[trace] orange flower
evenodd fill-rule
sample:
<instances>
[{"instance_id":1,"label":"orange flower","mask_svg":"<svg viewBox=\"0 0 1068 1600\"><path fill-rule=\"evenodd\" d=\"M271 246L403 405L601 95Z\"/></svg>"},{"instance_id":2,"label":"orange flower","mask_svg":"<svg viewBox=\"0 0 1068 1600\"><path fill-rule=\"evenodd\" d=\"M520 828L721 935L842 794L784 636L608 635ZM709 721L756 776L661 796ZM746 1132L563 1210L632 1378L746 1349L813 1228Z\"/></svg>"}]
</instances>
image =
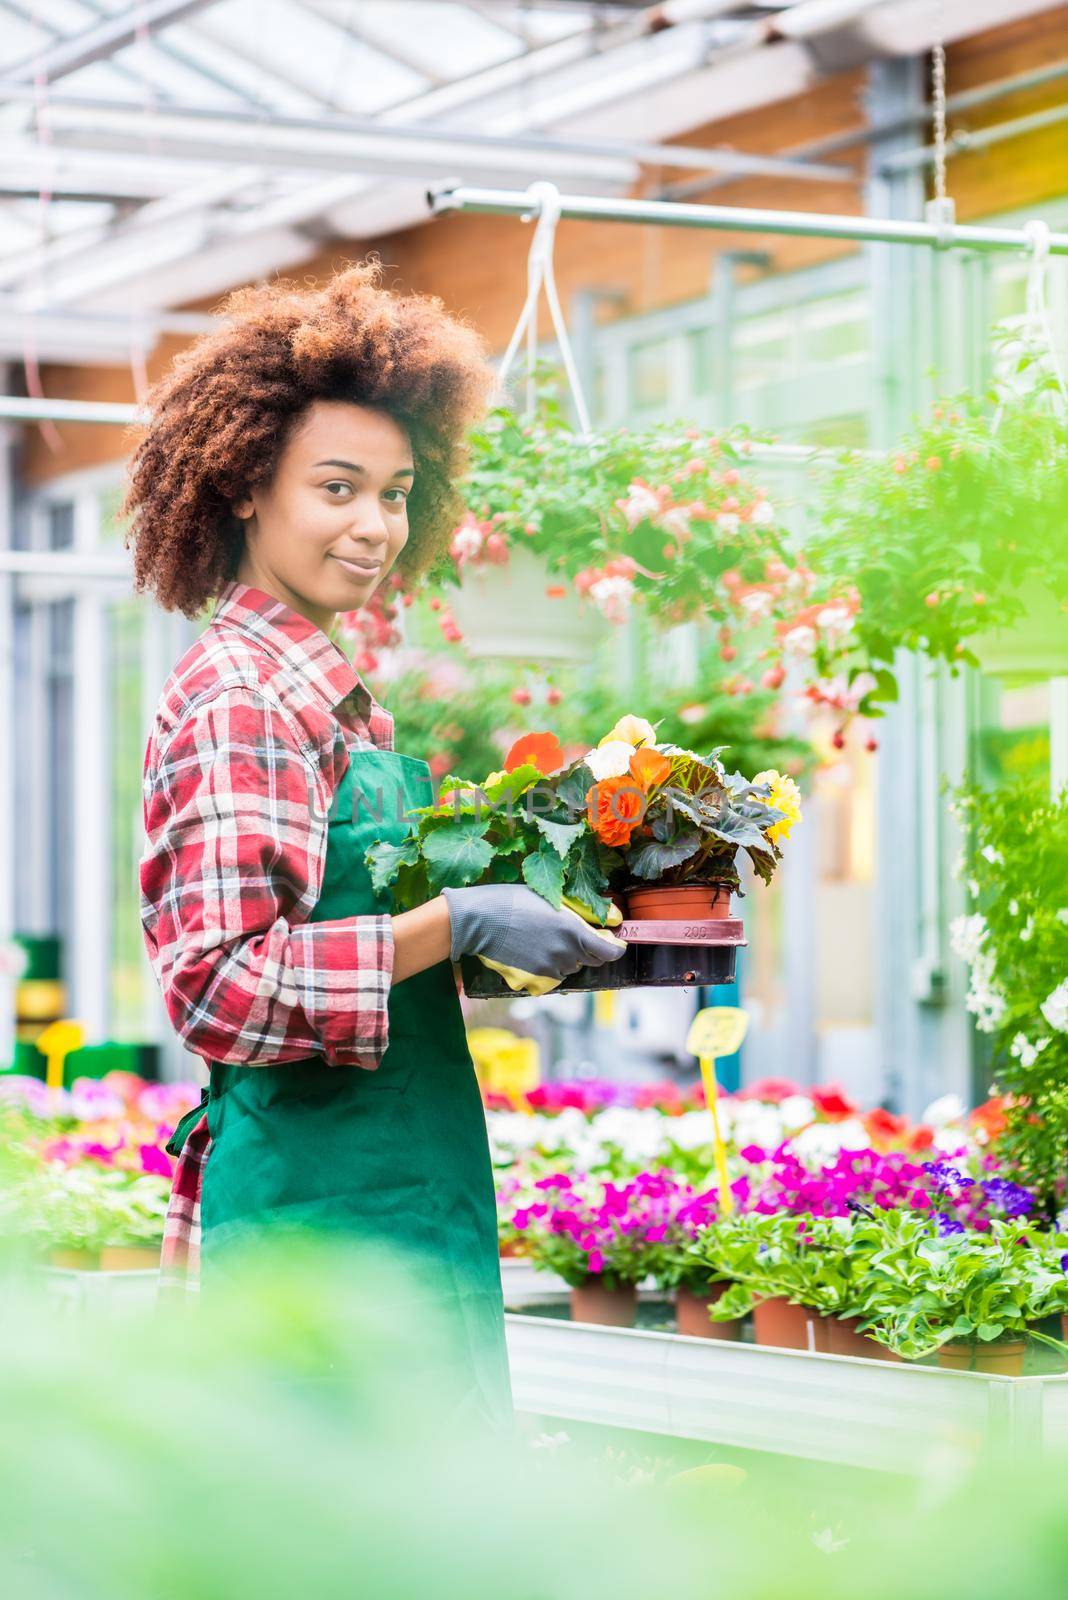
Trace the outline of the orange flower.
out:
<instances>
[{"instance_id":1,"label":"orange flower","mask_svg":"<svg viewBox=\"0 0 1068 1600\"><path fill-rule=\"evenodd\" d=\"M669 758L657 750L646 747L641 747L636 750L629 763L631 773L645 791L665 781L670 774L671 762Z\"/></svg>"},{"instance_id":2,"label":"orange flower","mask_svg":"<svg viewBox=\"0 0 1068 1600\"><path fill-rule=\"evenodd\" d=\"M544 775L555 773L565 764L564 752L556 735L551 732L535 732L522 736L512 746L507 755L504 766L505 772L512 772L520 766L528 763L533 765Z\"/></svg>"},{"instance_id":3,"label":"orange flower","mask_svg":"<svg viewBox=\"0 0 1068 1600\"><path fill-rule=\"evenodd\" d=\"M602 843L610 847L625 846L630 843L631 834L641 821L645 807L645 793L630 776L622 776L604 779L593 785L587 793L588 818L590 826Z\"/></svg>"}]
</instances>

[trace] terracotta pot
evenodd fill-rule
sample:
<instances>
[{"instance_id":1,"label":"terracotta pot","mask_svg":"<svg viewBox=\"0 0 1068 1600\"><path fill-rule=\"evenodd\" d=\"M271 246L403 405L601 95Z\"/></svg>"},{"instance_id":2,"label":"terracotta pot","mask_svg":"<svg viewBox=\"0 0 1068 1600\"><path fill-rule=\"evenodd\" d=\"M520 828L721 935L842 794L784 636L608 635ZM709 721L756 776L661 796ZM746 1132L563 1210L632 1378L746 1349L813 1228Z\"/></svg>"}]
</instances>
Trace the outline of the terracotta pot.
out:
<instances>
[{"instance_id":1,"label":"terracotta pot","mask_svg":"<svg viewBox=\"0 0 1068 1600\"><path fill-rule=\"evenodd\" d=\"M625 891L627 919L635 921L693 921L730 918L731 912L731 891L729 885L721 884L662 885L645 888L632 888Z\"/></svg>"},{"instance_id":2,"label":"terracotta pot","mask_svg":"<svg viewBox=\"0 0 1068 1600\"><path fill-rule=\"evenodd\" d=\"M48 1252L47 1260L51 1266L68 1270L94 1271L100 1268L100 1253L95 1251L67 1248L54 1248Z\"/></svg>"},{"instance_id":3,"label":"terracotta pot","mask_svg":"<svg viewBox=\"0 0 1068 1600\"><path fill-rule=\"evenodd\" d=\"M698 1293L683 1286L679 1287L676 1294L676 1308L677 1330L681 1335L724 1341L737 1341L740 1337L741 1320L715 1323L708 1316L709 1307L720 1299L728 1287L726 1283L712 1285L708 1292Z\"/></svg>"},{"instance_id":4,"label":"terracotta pot","mask_svg":"<svg viewBox=\"0 0 1068 1600\"><path fill-rule=\"evenodd\" d=\"M1007 1339L975 1344L953 1342L942 1346L938 1352L938 1365L948 1370L972 1371L1009 1377L1021 1376L1027 1346L1025 1339Z\"/></svg>"},{"instance_id":5,"label":"terracotta pot","mask_svg":"<svg viewBox=\"0 0 1068 1600\"><path fill-rule=\"evenodd\" d=\"M815 1353L828 1353L829 1349L828 1336L828 1330L831 1319L806 1308L806 1329L807 1341L806 1348Z\"/></svg>"},{"instance_id":6,"label":"terracotta pot","mask_svg":"<svg viewBox=\"0 0 1068 1600\"><path fill-rule=\"evenodd\" d=\"M789 1349L806 1350L810 1348L808 1327L809 1313L805 1307L793 1304L781 1296L765 1300L754 1307L753 1318L757 1344Z\"/></svg>"},{"instance_id":7,"label":"terracotta pot","mask_svg":"<svg viewBox=\"0 0 1068 1600\"><path fill-rule=\"evenodd\" d=\"M826 1349L829 1354L895 1361L901 1360L896 1354L873 1339L868 1334L857 1332L860 1317L834 1318L826 1318Z\"/></svg>"},{"instance_id":8,"label":"terracotta pot","mask_svg":"<svg viewBox=\"0 0 1068 1600\"><path fill-rule=\"evenodd\" d=\"M103 1247L100 1254L100 1268L105 1271L157 1270L160 1265L160 1248L134 1245Z\"/></svg>"},{"instance_id":9,"label":"terracotta pot","mask_svg":"<svg viewBox=\"0 0 1068 1600\"><path fill-rule=\"evenodd\" d=\"M616 1327L633 1327L635 1319L637 1302L637 1290L635 1285L626 1285L611 1290L595 1279L579 1287L573 1287L570 1292L570 1309L572 1321Z\"/></svg>"}]
</instances>

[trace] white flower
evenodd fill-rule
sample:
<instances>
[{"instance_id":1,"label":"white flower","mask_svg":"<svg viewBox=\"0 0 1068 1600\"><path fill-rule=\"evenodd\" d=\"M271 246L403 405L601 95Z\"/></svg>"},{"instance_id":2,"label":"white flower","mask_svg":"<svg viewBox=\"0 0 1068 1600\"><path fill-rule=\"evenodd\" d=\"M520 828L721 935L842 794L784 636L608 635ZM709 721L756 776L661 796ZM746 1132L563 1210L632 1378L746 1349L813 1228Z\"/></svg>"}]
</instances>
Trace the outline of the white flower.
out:
<instances>
[{"instance_id":1,"label":"white flower","mask_svg":"<svg viewBox=\"0 0 1068 1600\"><path fill-rule=\"evenodd\" d=\"M737 533L741 525L741 518L736 513L720 512L715 517L716 525L725 536L732 537Z\"/></svg>"},{"instance_id":2,"label":"white flower","mask_svg":"<svg viewBox=\"0 0 1068 1600\"><path fill-rule=\"evenodd\" d=\"M984 915L980 913L956 917L949 925L950 946L953 952L969 965L973 964L977 958L989 932Z\"/></svg>"},{"instance_id":3,"label":"white flower","mask_svg":"<svg viewBox=\"0 0 1068 1600\"><path fill-rule=\"evenodd\" d=\"M626 774L629 770L629 763L635 752L635 746L622 740L612 740L588 751L583 759L597 781Z\"/></svg>"},{"instance_id":4,"label":"white flower","mask_svg":"<svg viewBox=\"0 0 1068 1600\"><path fill-rule=\"evenodd\" d=\"M963 850L957 856L952 866L951 871L953 878L959 881L962 877L964 873L966 865L966 860Z\"/></svg>"},{"instance_id":5,"label":"white flower","mask_svg":"<svg viewBox=\"0 0 1068 1600\"><path fill-rule=\"evenodd\" d=\"M769 526L774 524L776 519L774 508L767 500L760 500L753 506L750 516L750 521L757 526Z\"/></svg>"},{"instance_id":6,"label":"white flower","mask_svg":"<svg viewBox=\"0 0 1068 1600\"><path fill-rule=\"evenodd\" d=\"M661 513L658 519L661 528L681 541L689 537L691 517L688 506L681 505L672 507Z\"/></svg>"},{"instance_id":7,"label":"white flower","mask_svg":"<svg viewBox=\"0 0 1068 1600\"><path fill-rule=\"evenodd\" d=\"M977 880L973 878L968 878L966 886L969 893L972 898L977 898L980 891L980 887Z\"/></svg>"},{"instance_id":8,"label":"white flower","mask_svg":"<svg viewBox=\"0 0 1068 1600\"><path fill-rule=\"evenodd\" d=\"M1068 925L1068 907L1063 908L1059 908L1055 915L1057 920L1063 925Z\"/></svg>"},{"instance_id":9,"label":"white flower","mask_svg":"<svg viewBox=\"0 0 1068 1600\"><path fill-rule=\"evenodd\" d=\"M596 580L590 587L588 593L608 621L615 622L625 621L636 588L630 579L620 576L605 576Z\"/></svg>"},{"instance_id":10,"label":"white flower","mask_svg":"<svg viewBox=\"0 0 1068 1600\"><path fill-rule=\"evenodd\" d=\"M859 1119L849 1118L838 1122L828 1123L814 1123L803 1129L788 1141L788 1148L807 1166L814 1169L832 1160L843 1149L868 1149L871 1143L870 1136Z\"/></svg>"},{"instance_id":11,"label":"white flower","mask_svg":"<svg viewBox=\"0 0 1068 1600\"><path fill-rule=\"evenodd\" d=\"M814 1119L816 1112L814 1103L808 1096L800 1094L786 1096L779 1104L778 1110L784 1129L790 1131L796 1131L808 1125Z\"/></svg>"},{"instance_id":12,"label":"white flower","mask_svg":"<svg viewBox=\"0 0 1068 1600\"><path fill-rule=\"evenodd\" d=\"M773 596L769 589L762 588L755 588L739 596L740 607L751 621L770 616L773 606Z\"/></svg>"},{"instance_id":13,"label":"white flower","mask_svg":"<svg viewBox=\"0 0 1068 1600\"><path fill-rule=\"evenodd\" d=\"M968 1010L975 1015L977 1028L984 1032L993 1032L1003 1017L1006 1007L1005 994L994 984L994 956L980 951L976 956L970 973L970 987L965 1003Z\"/></svg>"},{"instance_id":14,"label":"white flower","mask_svg":"<svg viewBox=\"0 0 1068 1600\"><path fill-rule=\"evenodd\" d=\"M483 538L478 525L473 521L463 521L456 530L450 543L450 553L458 563L476 558L482 552Z\"/></svg>"},{"instance_id":15,"label":"white flower","mask_svg":"<svg viewBox=\"0 0 1068 1600\"><path fill-rule=\"evenodd\" d=\"M1014 898L1009 901L1008 910L1011 916L1016 916L1019 914L1019 902Z\"/></svg>"},{"instance_id":16,"label":"white flower","mask_svg":"<svg viewBox=\"0 0 1068 1600\"><path fill-rule=\"evenodd\" d=\"M1033 916L1029 916L1024 926L1019 933L1019 937L1021 941L1027 942L1032 939L1034 932L1034 920Z\"/></svg>"},{"instance_id":17,"label":"white flower","mask_svg":"<svg viewBox=\"0 0 1068 1600\"><path fill-rule=\"evenodd\" d=\"M1061 1033L1068 1032L1068 978L1058 985L1041 1005L1040 1009L1050 1027Z\"/></svg>"},{"instance_id":18,"label":"white flower","mask_svg":"<svg viewBox=\"0 0 1068 1600\"><path fill-rule=\"evenodd\" d=\"M1010 1046L1010 1054L1018 1059L1024 1068L1030 1068L1035 1062L1039 1054L1051 1043L1048 1037L1044 1037L1031 1044L1023 1033L1017 1033L1014 1037Z\"/></svg>"},{"instance_id":19,"label":"white flower","mask_svg":"<svg viewBox=\"0 0 1068 1600\"><path fill-rule=\"evenodd\" d=\"M642 521L655 519L660 511L661 503L661 496L646 485L633 481L629 486L625 497L617 500L616 504L622 513L629 529L633 530Z\"/></svg>"},{"instance_id":20,"label":"white flower","mask_svg":"<svg viewBox=\"0 0 1068 1600\"><path fill-rule=\"evenodd\" d=\"M960 1096L953 1092L940 1097L927 1106L920 1119L922 1123L936 1129L944 1128L961 1120L965 1113L965 1106Z\"/></svg>"},{"instance_id":21,"label":"white flower","mask_svg":"<svg viewBox=\"0 0 1068 1600\"><path fill-rule=\"evenodd\" d=\"M812 627L805 625L797 625L787 631L782 640L784 650L789 654L797 656L811 655L815 650L818 640L817 632Z\"/></svg>"},{"instance_id":22,"label":"white flower","mask_svg":"<svg viewBox=\"0 0 1068 1600\"><path fill-rule=\"evenodd\" d=\"M833 643L845 637L853 630L855 623L854 615L848 607L841 605L831 605L823 608L817 615L816 622L829 641Z\"/></svg>"},{"instance_id":23,"label":"white flower","mask_svg":"<svg viewBox=\"0 0 1068 1600\"><path fill-rule=\"evenodd\" d=\"M980 853L990 864L1003 864L1004 860L1003 855L994 847L990 845L982 846Z\"/></svg>"}]
</instances>

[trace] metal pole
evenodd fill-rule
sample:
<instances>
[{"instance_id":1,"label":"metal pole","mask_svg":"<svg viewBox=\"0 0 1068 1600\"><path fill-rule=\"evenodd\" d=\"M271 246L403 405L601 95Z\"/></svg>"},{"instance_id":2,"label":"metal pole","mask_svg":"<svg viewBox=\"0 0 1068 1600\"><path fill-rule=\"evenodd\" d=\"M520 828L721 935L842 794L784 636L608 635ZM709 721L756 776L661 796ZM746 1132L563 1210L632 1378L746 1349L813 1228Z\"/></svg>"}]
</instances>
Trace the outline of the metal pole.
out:
<instances>
[{"instance_id":1,"label":"metal pole","mask_svg":"<svg viewBox=\"0 0 1068 1600\"><path fill-rule=\"evenodd\" d=\"M15 396L0 396L0 419L27 422L50 420L76 423L121 425L134 424L148 425L148 414L133 404L66 400L45 398L40 400Z\"/></svg>"},{"instance_id":2,"label":"metal pole","mask_svg":"<svg viewBox=\"0 0 1068 1600\"><path fill-rule=\"evenodd\" d=\"M959 247L1022 252L1030 247L1024 230L961 224L942 229L932 223L753 208L741 208L636 199L561 194L558 213L564 218L597 221L633 222L730 232L828 238L862 242L927 246L931 248ZM528 193L460 185L427 190L427 204L434 215L457 211L518 216L529 221L538 211L537 201ZM1068 233L1051 234L1050 253L1068 255Z\"/></svg>"}]
</instances>

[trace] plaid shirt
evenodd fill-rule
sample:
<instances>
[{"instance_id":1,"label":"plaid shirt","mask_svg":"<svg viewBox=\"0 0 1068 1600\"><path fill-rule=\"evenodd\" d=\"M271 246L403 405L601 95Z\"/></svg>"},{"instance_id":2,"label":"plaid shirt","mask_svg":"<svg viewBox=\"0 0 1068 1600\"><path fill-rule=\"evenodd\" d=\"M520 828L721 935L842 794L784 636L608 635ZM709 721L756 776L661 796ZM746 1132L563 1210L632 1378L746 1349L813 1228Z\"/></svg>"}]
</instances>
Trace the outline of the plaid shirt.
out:
<instances>
[{"instance_id":1,"label":"plaid shirt","mask_svg":"<svg viewBox=\"0 0 1068 1600\"><path fill-rule=\"evenodd\" d=\"M376 702L343 654L320 628L283 603L249 585L233 582L224 589L210 624L173 669L162 691L144 762L143 791L146 848L140 863L141 915L146 946L171 1022L186 1046L208 1063L271 1064L319 1054L335 1065L376 1068L389 1040L387 1004L393 968L392 920L388 914L309 922L322 888L330 804L355 749L393 747L393 717ZM163 1285L196 1288L199 1272L201 1182L211 1143L204 1114L187 1137L174 1177L162 1254Z\"/></svg>"}]
</instances>

